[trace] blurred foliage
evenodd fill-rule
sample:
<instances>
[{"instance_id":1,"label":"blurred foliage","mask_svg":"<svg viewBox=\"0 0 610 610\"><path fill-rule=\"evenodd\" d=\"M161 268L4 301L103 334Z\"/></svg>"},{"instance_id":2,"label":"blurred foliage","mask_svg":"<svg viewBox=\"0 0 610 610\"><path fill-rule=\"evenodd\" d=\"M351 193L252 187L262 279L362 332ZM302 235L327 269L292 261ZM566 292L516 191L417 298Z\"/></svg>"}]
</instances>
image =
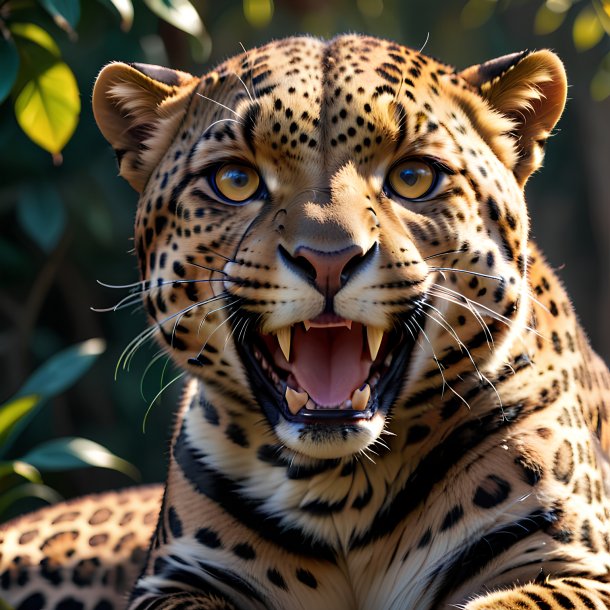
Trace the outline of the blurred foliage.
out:
<instances>
[{"instance_id":1,"label":"blurred foliage","mask_svg":"<svg viewBox=\"0 0 610 610\"><path fill-rule=\"evenodd\" d=\"M105 347L102 340L92 339L79 345L68 348L50 358L32 374L28 380L12 398L0 406L0 520L11 514L20 500L34 497L47 502L55 502L62 497L52 488L44 484L42 472L63 471L89 467L107 468L121 472L136 480L139 475L137 469L127 462L119 458L97 443L83 438L75 437L59 438L43 442L16 458L10 458L11 449L18 437L48 400L64 391L86 373Z\"/></svg>"},{"instance_id":2,"label":"blurred foliage","mask_svg":"<svg viewBox=\"0 0 610 610\"><path fill-rule=\"evenodd\" d=\"M610 358L610 328L605 322L610 305L610 208L609 135L610 52L608 41L609 0L257 0L37 0L0 0L0 193L0 367L3 409L10 407L14 417L37 408L39 388L23 394L23 379L61 350L91 337L103 336L110 348L97 359L94 369L65 392L53 394L11 441L10 452L2 455L13 484L36 485L40 464L57 464L57 448L64 452L65 464L81 466L103 462L96 445L73 441L76 435L87 437L137 466L145 481L162 480L173 409L177 399L176 370L149 344L128 356L129 374L120 369L116 384L112 379L123 348L147 326L143 310L130 294L139 277L130 239L137 196L117 175L113 152L95 127L88 99L97 71L110 60L136 61L166 65L200 74L222 59L269 40L298 33L329 37L345 31L359 31L396 40L461 67L525 48L553 47L565 62L570 79L572 100L548 151L545 170L527 185L534 234L566 283L596 349ZM125 474L108 469L97 471L94 478L80 468L68 473L47 467L43 482L65 496L127 484ZM34 119L27 112L42 105L46 110ZM112 310L102 315L91 307ZM146 435L140 432L147 416Z\"/></svg>"}]
</instances>

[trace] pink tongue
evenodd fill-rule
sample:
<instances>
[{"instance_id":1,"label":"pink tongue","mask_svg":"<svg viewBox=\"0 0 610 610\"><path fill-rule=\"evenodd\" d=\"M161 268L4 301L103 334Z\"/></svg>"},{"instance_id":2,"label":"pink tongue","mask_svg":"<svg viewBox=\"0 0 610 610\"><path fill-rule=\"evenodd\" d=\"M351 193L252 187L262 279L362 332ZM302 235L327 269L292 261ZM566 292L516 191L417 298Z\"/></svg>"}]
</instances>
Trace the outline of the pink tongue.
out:
<instances>
[{"instance_id":1,"label":"pink tongue","mask_svg":"<svg viewBox=\"0 0 610 610\"><path fill-rule=\"evenodd\" d=\"M301 325L296 326L292 342L291 367L292 373L300 385L318 405L328 407L341 405L345 400L350 399L353 391L364 384L370 371L371 361L364 355L363 344L362 324L354 323L351 330L346 327L312 328L306 332Z\"/></svg>"}]
</instances>

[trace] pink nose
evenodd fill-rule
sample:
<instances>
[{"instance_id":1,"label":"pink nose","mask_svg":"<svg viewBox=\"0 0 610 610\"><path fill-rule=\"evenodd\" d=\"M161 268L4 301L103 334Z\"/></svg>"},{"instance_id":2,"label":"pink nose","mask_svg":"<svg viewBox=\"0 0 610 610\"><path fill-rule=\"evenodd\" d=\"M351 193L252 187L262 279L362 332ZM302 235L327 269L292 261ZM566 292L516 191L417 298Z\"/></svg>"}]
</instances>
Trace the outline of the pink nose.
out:
<instances>
[{"instance_id":1,"label":"pink nose","mask_svg":"<svg viewBox=\"0 0 610 610\"><path fill-rule=\"evenodd\" d=\"M364 254L362 248L356 244L338 251L326 252L310 248L306 246L299 246L295 252L295 259L314 281L316 286L321 293L329 297L334 296L348 280L351 273L357 266Z\"/></svg>"}]
</instances>

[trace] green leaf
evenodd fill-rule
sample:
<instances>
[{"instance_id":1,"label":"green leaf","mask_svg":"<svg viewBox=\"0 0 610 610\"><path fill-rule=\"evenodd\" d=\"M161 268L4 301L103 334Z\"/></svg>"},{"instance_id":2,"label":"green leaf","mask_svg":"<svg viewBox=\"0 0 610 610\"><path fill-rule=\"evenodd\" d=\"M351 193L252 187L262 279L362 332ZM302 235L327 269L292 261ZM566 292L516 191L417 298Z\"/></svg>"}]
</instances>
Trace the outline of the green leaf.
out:
<instances>
[{"instance_id":1,"label":"green leaf","mask_svg":"<svg viewBox=\"0 0 610 610\"><path fill-rule=\"evenodd\" d=\"M0 481L4 478L12 474L16 474L34 483L41 483L42 479L39 470L30 464L18 460L10 461L0 462Z\"/></svg>"},{"instance_id":2,"label":"green leaf","mask_svg":"<svg viewBox=\"0 0 610 610\"><path fill-rule=\"evenodd\" d=\"M96 442L87 439L76 437L65 437L42 443L19 459L42 471L58 471L91 467L105 468L121 472L134 479L139 479L139 474L136 468L128 462L118 457Z\"/></svg>"},{"instance_id":3,"label":"green leaf","mask_svg":"<svg viewBox=\"0 0 610 610\"><path fill-rule=\"evenodd\" d=\"M59 58L61 54L59 48L52 37L41 27L32 23L12 23L9 27L9 29L14 36L35 44L44 49L54 57Z\"/></svg>"},{"instance_id":4,"label":"green leaf","mask_svg":"<svg viewBox=\"0 0 610 610\"><path fill-rule=\"evenodd\" d=\"M133 18L134 12L133 5L131 0L105 0L105 3L110 4L114 7L119 14L121 18L121 29L124 31L128 31L131 27L133 22Z\"/></svg>"},{"instance_id":5,"label":"green leaf","mask_svg":"<svg viewBox=\"0 0 610 610\"><path fill-rule=\"evenodd\" d=\"M74 31L80 19L80 0L39 0L39 2L53 18L56 24L71 35L75 35Z\"/></svg>"},{"instance_id":6,"label":"green leaf","mask_svg":"<svg viewBox=\"0 0 610 610\"><path fill-rule=\"evenodd\" d=\"M149 9L162 19L175 27L196 37L207 36L204 25L198 13L189 0L143 0Z\"/></svg>"},{"instance_id":7,"label":"green leaf","mask_svg":"<svg viewBox=\"0 0 610 610\"><path fill-rule=\"evenodd\" d=\"M52 154L58 155L70 139L77 125L80 112L80 101L78 88L75 77L69 67L64 62L58 62L44 70L35 69L25 74L30 78L16 98L14 108L18 123L24 132L38 145Z\"/></svg>"},{"instance_id":8,"label":"green leaf","mask_svg":"<svg viewBox=\"0 0 610 610\"><path fill-rule=\"evenodd\" d=\"M270 22L273 16L274 10L273 0L243 0L243 9L245 18L253 27L260 28L267 26Z\"/></svg>"},{"instance_id":9,"label":"green leaf","mask_svg":"<svg viewBox=\"0 0 610 610\"><path fill-rule=\"evenodd\" d=\"M6 602L1 599L0 600L0 610L14 610L13 607Z\"/></svg>"},{"instance_id":10,"label":"green leaf","mask_svg":"<svg viewBox=\"0 0 610 610\"><path fill-rule=\"evenodd\" d=\"M18 392L18 396L35 393L46 399L56 395L69 387L86 372L97 358L105 349L105 342L101 339L91 339L82 343L65 349L55 355L37 369Z\"/></svg>"},{"instance_id":11,"label":"green leaf","mask_svg":"<svg viewBox=\"0 0 610 610\"><path fill-rule=\"evenodd\" d=\"M93 339L61 351L48 360L33 373L11 401L0 406L0 455L6 455L15 439L43 404L44 400L48 399L65 390L84 374L91 366L95 360L105 349L105 342L100 339Z\"/></svg>"},{"instance_id":12,"label":"green leaf","mask_svg":"<svg viewBox=\"0 0 610 610\"><path fill-rule=\"evenodd\" d=\"M491 17L497 5L496 0L468 0L461 12L460 18L463 26L467 28L474 28L479 27L486 23Z\"/></svg>"},{"instance_id":13,"label":"green leaf","mask_svg":"<svg viewBox=\"0 0 610 610\"><path fill-rule=\"evenodd\" d=\"M18 123L26 134L38 145L57 157L71 136L77 124L80 111L80 99L75 77L69 67L61 61L58 47L46 31L35 24L11 24L11 31L14 35L21 62L16 85L13 89L15 98L14 107Z\"/></svg>"},{"instance_id":14,"label":"green leaf","mask_svg":"<svg viewBox=\"0 0 610 610\"><path fill-rule=\"evenodd\" d=\"M14 398L0 406L0 454L2 454L8 440L18 423L28 416L40 402L40 396L35 394L31 394Z\"/></svg>"},{"instance_id":15,"label":"green leaf","mask_svg":"<svg viewBox=\"0 0 610 610\"><path fill-rule=\"evenodd\" d=\"M559 28L565 19L566 15L566 12L558 12L550 9L547 4L543 4L539 8L536 14L534 22L534 32L538 35L544 35L552 33Z\"/></svg>"},{"instance_id":16,"label":"green leaf","mask_svg":"<svg viewBox=\"0 0 610 610\"><path fill-rule=\"evenodd\" d=\"M597 45L602 39L604 35L604 29L600 19L592 7L586 6L580 12L575 19L572 32L574 44L578 51L585 51Z\"/></svg>"},{"instance_id":17,"label":"green leaf","mask_svg":"<svg viewBox=\"0 0 610 610\"><path fill-rule=\"evenodd\" d=\"M17 206L17 219L22 229L43 251L50 253L56 246L64 231L66 215L63 204L56 190L49 183L34 185L27 185L23 190Z\"/></svg>"},{"instance_id":18,"label":"green leaf","mask_svg":"<svg viewBox=\"0 0 610 610\"><path fill-rule=\"evenodd\" d=\"M64 499L55 490L45 485L34 483L26 483L4 492L0 497L0 516L12 505L21 499L35 497L40 499L50 504L56 503Z\"/></svg>"},{"instance_id":19,"label":"green leaf","mask_svg":"<svg viewBox=\"0 0 610 610\"><path fill-rule=\"evenodd\" d=\"M0 103L2 103L8 96L17 78L19 63L19 56L14 41L9 38L5 38L0 32L0 66L2 66L0 73Z\"/></svg>"}]
</instances>

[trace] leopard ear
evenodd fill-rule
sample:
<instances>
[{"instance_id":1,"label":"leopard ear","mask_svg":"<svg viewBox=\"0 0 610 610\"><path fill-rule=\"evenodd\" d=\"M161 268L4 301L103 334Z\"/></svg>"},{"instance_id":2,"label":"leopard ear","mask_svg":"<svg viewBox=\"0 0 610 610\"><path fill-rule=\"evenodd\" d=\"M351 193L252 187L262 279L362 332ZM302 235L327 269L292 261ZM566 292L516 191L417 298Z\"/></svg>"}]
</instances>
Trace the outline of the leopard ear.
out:
<instances>
[{"instance_id":1,"label":"leopard ear","mask_svg":"<svg viewBox=\"0 0 610 610\"><path fill-rule=\"evenodd\" d=\"M187 73L140 63L127 64L116 62L103 68L96 81L93 93L93 112L101 132L114 148L118 161L120 173L136 191L141 192L153 170L167 149L183 118L194 88L200 80Z\"/></svg>"},{"instance_id":2,"label":"leopard ear","mask_svg":"<svg viewBox=\"0 0 610 610\"><path fill-rule=\"evenodd\" d=\"M512 127L509 132L513 139L517 155L513 165L513 170L519 184L523 186L531 173L540 167L542 162L545 142L561 115L565 104L567 92L567 81L563 64L555 54L547 49L534 52L527 51L501 57L466 69L459 74L491 105L491 107L512 122Z\"/></svg>"}]
</instances>

